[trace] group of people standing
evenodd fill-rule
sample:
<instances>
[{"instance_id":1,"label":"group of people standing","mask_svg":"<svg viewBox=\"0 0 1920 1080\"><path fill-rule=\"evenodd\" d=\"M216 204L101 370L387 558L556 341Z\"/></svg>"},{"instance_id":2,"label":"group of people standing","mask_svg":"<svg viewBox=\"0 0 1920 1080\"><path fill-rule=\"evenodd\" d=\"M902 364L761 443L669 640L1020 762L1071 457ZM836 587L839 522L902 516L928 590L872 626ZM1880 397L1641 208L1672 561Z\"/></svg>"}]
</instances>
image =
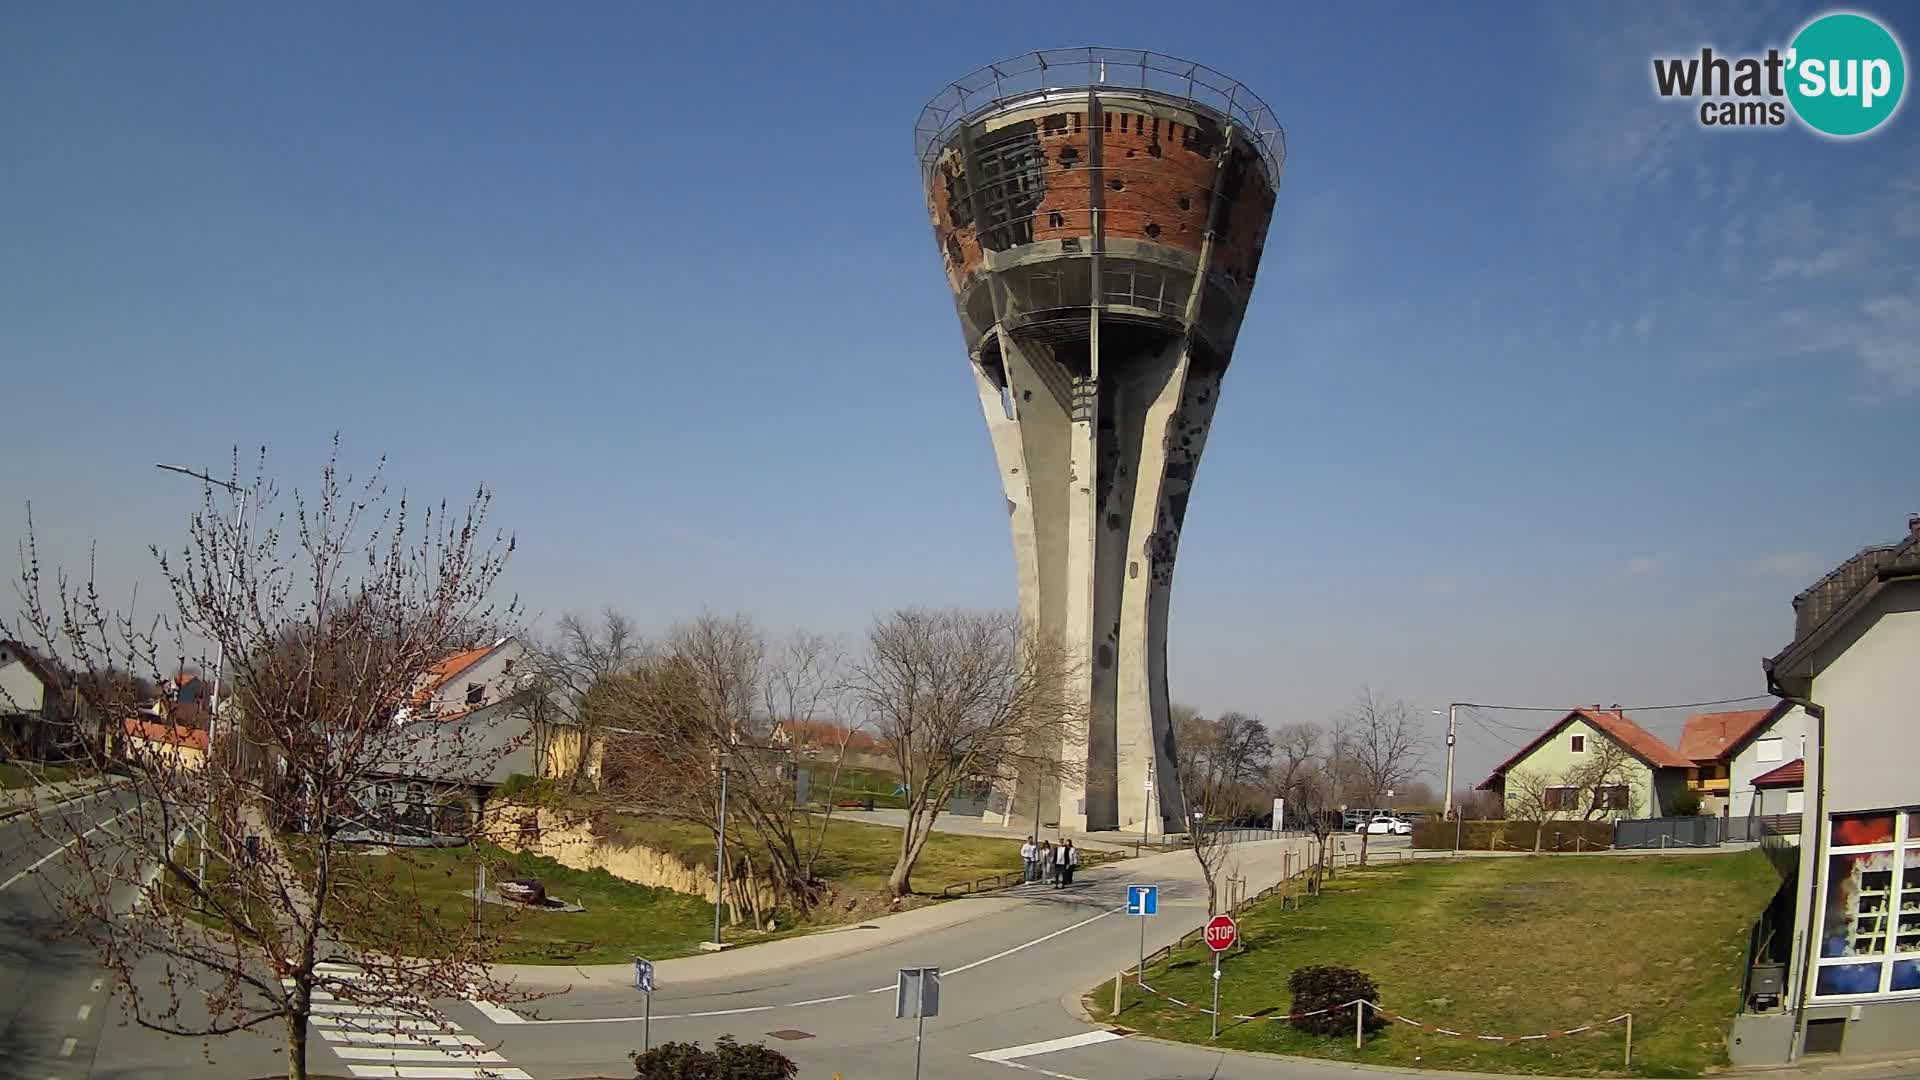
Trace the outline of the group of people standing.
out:
<instances>
[{"instance_id":1,"label":"group of people standing","mask_svg":"<svg viewBox=\"0 0 1920 1080\"><path fill-rule=\"evenodd\" d=\"M1057 889L1071 886L1074 871L1079 864L1079 853L1069 838L1056 845L1048 841L1037 841L1031 836L1020 846L1026 882L1031 883L1045 880Z\"/></svg>"}]
</instances>

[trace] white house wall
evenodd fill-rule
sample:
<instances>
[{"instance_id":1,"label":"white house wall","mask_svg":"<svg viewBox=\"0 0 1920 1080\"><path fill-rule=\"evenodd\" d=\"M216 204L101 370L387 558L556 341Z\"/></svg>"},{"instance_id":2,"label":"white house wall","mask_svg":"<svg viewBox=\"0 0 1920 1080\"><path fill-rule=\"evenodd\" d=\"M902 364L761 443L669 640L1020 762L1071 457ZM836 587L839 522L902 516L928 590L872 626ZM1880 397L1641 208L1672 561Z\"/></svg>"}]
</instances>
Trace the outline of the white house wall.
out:
<instances>
[{"instance_id":1,"label":"white house wall","mask_svg":"<svg viewBox=\"0 0 1920 1080\"><path fill-rule=\"evenodd\" d=\"M1805 755L1806 715L1800 707L1794 706L1782 714L1770 725L1747 742L1731 762L1729 772L1728 813L1731 818L1744 818L1754 813L1755 789L1752 783L1755 779ZM1781 755L1778 760L1759 761L1760 743L1773 738L1779 738ZM1785 813L1785 792L1780 792L1763 799L1764 814Z\"/></svg>"}]
</instances>

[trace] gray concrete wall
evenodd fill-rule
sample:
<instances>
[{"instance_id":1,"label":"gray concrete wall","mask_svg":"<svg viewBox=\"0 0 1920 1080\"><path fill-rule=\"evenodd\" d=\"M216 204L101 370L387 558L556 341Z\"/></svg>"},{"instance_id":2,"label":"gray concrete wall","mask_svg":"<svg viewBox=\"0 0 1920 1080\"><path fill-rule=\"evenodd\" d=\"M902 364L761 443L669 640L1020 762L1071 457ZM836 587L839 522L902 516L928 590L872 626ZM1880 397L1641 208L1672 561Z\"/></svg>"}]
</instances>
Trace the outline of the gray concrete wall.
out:
<instances>
[{"instance_id":1,"label":"gray concrete wall","mask_svg":"<svg viewBox=\"0 0 1920 1080\"><path fill-rule=\"evenodd\" d=\"M1884 591L1870 608L1855 620L1855 630L1836 639L1816 662L1812 698L1826 709L1829 732L1826 781L1828 814L1920 804L1920 777L1912 765L1920 756L1920 731L1914 724L1916 702L1920 702L1920 584Z\"/></svg>"},{"instance_id":2,"label":"gray concrete wall","mask_svg":"<svg viewBox=\"0 0 1920 1080\"><path fill-rule=\"evenodd\" d=\"M1843 1058L1865 1057L1910 1052L1920 1047L1920 996L1904 1000L1887 1000L1849 1005L1814 1005L1805 1010L1807 1021L1838 1019L1846 1022L1845 1031L1839 1056ZM1805 1059L1810 1062L1820 1060L1820 1055Z\"/></svg>"}]
</instances>

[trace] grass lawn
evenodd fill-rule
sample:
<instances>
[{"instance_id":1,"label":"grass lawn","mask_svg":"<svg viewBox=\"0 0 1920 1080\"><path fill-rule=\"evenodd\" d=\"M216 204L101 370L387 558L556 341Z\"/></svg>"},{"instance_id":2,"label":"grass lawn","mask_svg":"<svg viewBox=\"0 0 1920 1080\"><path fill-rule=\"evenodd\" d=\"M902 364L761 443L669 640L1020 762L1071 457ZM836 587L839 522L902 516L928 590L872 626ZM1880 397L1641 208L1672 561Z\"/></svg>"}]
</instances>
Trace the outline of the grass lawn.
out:
<instances>
[{"instance_id":1,"label":"grass lawn","mask_svg":"<svg viewBox=\"0 0 1920 1080\"><path fill-rule=\"evenodd\" d=\"M817 868L818 873L841 893L877 892L884 887L900 851L901 829L851 821L836 816L829 821ZM923 849L911 880L917 893L939 896L947 885L973 882L985 876L1020 870L1019 841L935 832ZM691 865L710 865L715 855L711 831L689 823L617 814L609 816L601 830L611 838L674 852ZM810 838L818 827L819 818L811 815L805 836Z\"/></svg>"},{"instance_id":2,"label":"grass lawn","mask_svg":"<svg viewBox=\"0 0 1920 1080\"><path fill-rule=\"evenodd\" d=\"M1287 976L1297 965L1338 964L1357 968L1376 979L1382 1007L1426 1023L1474 1033L1527 1036L1634 1013L1633 1075L1692 1076L1725 1062L1725 1038L1738 1003L1747 932L1778 884L1761 854L1683 857L1477 858L1343 872L1300 910L1282 911L1272 900L1252 907L1239 919L1244 950L1227 954L1223 963L1222 1012L1247 1015L1288 1012ZM1623 1030L1619 1024L1590 1035L1515 1044L1453 1038L1392 1023L1356 1053L1351 1040L1299 1033L1282 1021L1224 1021L1219 1045L1394 1066L1577 1076L1622 1073ZM1101 1018L1163 1037L1206 1043L1209 1019L1128 987L1116 1018L1109 984L1090 991L1087 1001ZM1205 947L1197 942L1149 968L1148 985L1186 1001L1208 1001L1211 966Z\"/></svg>"},{"instance_id":3,"label":"grass lawn","mask_svg":"<svg viewBox=\"0 0 1920 1080\"><path fill-rule=\"evenodd\" d=\"M475 904L471 897L480 861L488 862L489 885L515 877L537 877L552 896L586 907L584 912L560 913L482 904L486 925L501 935L502 945L492 962L589 964L623 962L639 955L658 959L690 954L711 931L712 906L700 898L630 883L600 870L579 872L547 859L486 846L413 850L405 856L348 855L345 860L353 877L378 877L381 887L403 893L416 889L423 909L451 928L472 920ZM349 937L371 944L391 941L389 927L345 927Z\"/></svg>"},{"instance_id":4,"label":"grass lawn","mask_svg":"<svg viewBox=\"0 0 1920 1080\"><path fill-rule=\"evenodd\" d=\"M898 776L885 770L853 766L843 766L835 783L831 763L814 767L811 800L818 803L862 802L871 797L874 807L899 809L905 806L904 795L894 793L901 787Z\"/></svg>"},{"instance_id":5,"label":"grass lawn","mask_svg":"<svg viewBox=\"0 0 1920 1080\"><path fill-rule=\"evenodd\" d=\"M14 762L0 762L0 790L22 788L42 783L61 782L76 778L80 773L76 768L68 766L33 764L25 766Z\"/></svg>"}]
</instances>

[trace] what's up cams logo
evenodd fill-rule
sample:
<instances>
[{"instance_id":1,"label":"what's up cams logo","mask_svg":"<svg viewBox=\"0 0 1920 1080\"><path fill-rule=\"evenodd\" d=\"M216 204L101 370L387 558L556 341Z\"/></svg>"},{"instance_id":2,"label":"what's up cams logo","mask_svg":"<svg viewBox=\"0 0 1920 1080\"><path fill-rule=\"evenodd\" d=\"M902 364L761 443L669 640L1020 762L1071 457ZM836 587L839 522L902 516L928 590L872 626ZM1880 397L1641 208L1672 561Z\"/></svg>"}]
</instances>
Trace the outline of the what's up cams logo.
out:
<instances>
[{"instance_id":1,"label":"what's up cams logo","mask_svg":"<svg viewBox=\"0 0 1920 1080\"><path fill-rule=\"evenodd\" d=\"M1763 55L1727 57L1703 47L1697 56L1653 58L1652 67L1655 90L1663 98L1698 99L1699 122L1706 127L1778 127L1786 125L1790 112L1809 128L1827 137L1848 138L1865 135L1883 126L1898 110L1905 90L1905 60L1901 45L1889 30L1872 18L1849 11L1820 15L1801 29L1786 49L1770 48Z\"/></svg>"}]
</instances>

